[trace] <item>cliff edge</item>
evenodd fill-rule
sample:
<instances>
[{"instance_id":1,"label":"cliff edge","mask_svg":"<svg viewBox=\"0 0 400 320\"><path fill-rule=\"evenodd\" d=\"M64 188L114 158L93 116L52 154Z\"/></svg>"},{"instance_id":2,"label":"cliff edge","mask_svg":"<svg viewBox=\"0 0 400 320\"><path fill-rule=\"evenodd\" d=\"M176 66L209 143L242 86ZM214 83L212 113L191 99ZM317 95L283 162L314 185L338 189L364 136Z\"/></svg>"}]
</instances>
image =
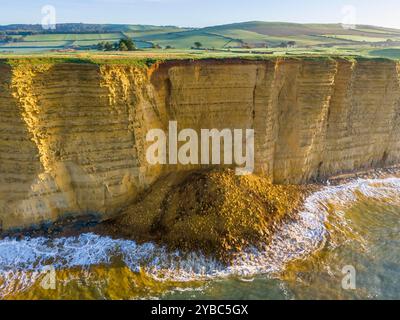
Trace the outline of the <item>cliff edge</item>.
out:
<instances>
[{"instance_id":1,"label":"cliff edge","mask_svg":"<svg viewBox=\"0 0 400 320\"><path fill-rule=\"evenodd\" d=\"M149 165L145 156L147 147L146 134L150 129L159 128L167 131L169 120L177 121L179 128L191 128L198 131L204 128L255 129L255 173L276 184L301 184L343 173L400 163L400 64L394 61L352 60L330 58L313 60L276 58L268 60L219 59L170 61L160 62L148 67L139 65L51 62L32 63L28 60L0 64L0 221L2 230L21 228L67 217L88 214L95 214L102 220L119 215L128 204L132 203L162 177L175 173L208 169L200 165Z\"/></svg>"}]
</instances>

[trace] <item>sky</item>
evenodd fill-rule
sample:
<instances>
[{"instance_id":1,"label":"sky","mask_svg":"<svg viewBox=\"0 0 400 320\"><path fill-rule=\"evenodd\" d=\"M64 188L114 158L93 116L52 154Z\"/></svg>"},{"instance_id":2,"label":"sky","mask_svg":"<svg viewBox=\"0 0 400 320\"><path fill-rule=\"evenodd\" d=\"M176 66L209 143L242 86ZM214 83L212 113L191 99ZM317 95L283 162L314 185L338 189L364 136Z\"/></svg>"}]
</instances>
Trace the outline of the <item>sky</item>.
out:
<instances>
[{"instance_id":1,"label":"sky","mask_svg":"<svg viewBox=\"0 0 400 320\"><path fill-rule=\"evenodd\" d=\"M351 24L365 24L389 27L400 28L400 0L394 0L63 0L0 0L0 24L26 23L33 24L40 24L43 18L42 8L48 4L55 8L56 23L75 22L94 23L172 25L188 27L200 27L247 21L278 21L308 23L342 23L350 20Z\"/></svg>"}]
</instances>

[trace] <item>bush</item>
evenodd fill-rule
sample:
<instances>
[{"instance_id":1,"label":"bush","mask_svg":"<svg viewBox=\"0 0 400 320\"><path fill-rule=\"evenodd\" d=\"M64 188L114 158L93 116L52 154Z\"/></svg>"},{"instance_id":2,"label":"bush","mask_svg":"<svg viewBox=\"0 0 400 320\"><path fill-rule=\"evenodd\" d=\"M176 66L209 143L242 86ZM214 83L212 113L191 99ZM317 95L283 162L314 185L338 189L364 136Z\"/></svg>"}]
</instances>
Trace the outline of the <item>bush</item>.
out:
<instances>
[{"instance_id":1,"label":"bush","mask_svg":"<svg viewBox=\"0 0 400 320\"><path fill-rule=\"evenodd\" d=\"M119 45L119 51L128 51L128 48L124 42L120 42Z\"/></svg>"},{"instance_id":2,"label":"bush","mask_svg":"<svg viewBox=\"0 0 400 320\"><path fill-rule=\"evenodd\" d=\"M118 47L119 51L132 51L136 50L136 47L132 39L130 38L126 39L121 39L119 42Z\"/></svg>"},{"instance_id":3,"label":"bush","mask_svg":"<svg viewBox=\"0 0 400 320\"><path fill-rule=\"evenodd\" d=\"M101 42L99 43L98 43L96 47L98 49L96 50L103 51L105 50L105 42Z\"/></svg>"},{"instance_id":4,"label":"bush","mask_svg":"<svg viewBox=\"0 0 400 320\"><path fill-rule=\"evenodd\" d=\"M104 50L107 51L112 51L114 47L113 46L110 42L106 42L104 45Z\"/></svg>"}]
</instances>

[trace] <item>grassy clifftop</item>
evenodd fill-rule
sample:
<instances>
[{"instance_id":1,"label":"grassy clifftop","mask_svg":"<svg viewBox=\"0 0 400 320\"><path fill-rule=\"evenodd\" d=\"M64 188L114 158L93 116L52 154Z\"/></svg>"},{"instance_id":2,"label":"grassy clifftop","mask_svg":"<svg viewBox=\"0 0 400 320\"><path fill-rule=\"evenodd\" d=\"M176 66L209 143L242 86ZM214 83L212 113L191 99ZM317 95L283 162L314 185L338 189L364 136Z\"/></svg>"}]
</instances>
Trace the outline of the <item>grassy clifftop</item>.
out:
<instances>
[{"instance_id":1,"label":"grassy clifftop","mask_svg":"<svg viewBox=\"0 0 400 320\"><path fill-rule=\"evenodd\" d=\"M6 64L12 66L23 64L29 64L33 65L42 64L56 64L65 63L84 64L107 65L130 65L138 67L150 67L156 63L172 61L193 61L202 60L234 62L243 61L272 61L277 59L284 60L319 61L345 60L348 61L376 61L381 62L394 60L390 58L378 57L348 56L334 55L293 55L289 56L285 55L277 56L255 55L239 55L235 56L223 55L161 55L163 54L149 56L144 53L141 54L117 56L113 55L43 55L21 56L0 56L0 64Z\"/></svg>"}]
</instances>

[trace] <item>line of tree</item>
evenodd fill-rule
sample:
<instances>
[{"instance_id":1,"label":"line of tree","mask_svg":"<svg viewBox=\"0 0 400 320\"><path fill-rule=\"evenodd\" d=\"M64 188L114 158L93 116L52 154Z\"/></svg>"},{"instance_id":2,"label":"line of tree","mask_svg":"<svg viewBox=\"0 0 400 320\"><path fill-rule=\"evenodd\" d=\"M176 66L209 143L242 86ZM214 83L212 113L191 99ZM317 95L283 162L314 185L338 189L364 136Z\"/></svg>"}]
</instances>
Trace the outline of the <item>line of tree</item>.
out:
<instances>
[{"instance_id":1,"label":"line of tree","mask_svg":"<svg viewBox=\"0 0 400 320\"><path fill-rule=\"evenodd\" d=\"M2 42L9 43L14 42L18 42L23 38L10 37L12 36L0 34L0 41Z\"/></svg>"},{"instance_id":2,"label":"line of tree","mask_svg":"<svg viewBox=\"0 0 400 320\"><path fill-rule=\"evenodd\" d=\"M128 38L129 39L120 39L119 42L112 43L110 42L104 42L104 41L97 44L96 48L100 51L133 51L137 50L136 46L132 39Z\"/></svg>"},{"instance_id":3,"label":"line of tree","mask_svg":"<svg viewBox=\"0 0 400 320\"><path fill-rule=\"evenodd\" d=\"M278 45L278 47L285 48L291 48L296 47L297 44L296 41L290 41L286 42L282 42L282 43Z\"/></svg>"}]
</instances>

